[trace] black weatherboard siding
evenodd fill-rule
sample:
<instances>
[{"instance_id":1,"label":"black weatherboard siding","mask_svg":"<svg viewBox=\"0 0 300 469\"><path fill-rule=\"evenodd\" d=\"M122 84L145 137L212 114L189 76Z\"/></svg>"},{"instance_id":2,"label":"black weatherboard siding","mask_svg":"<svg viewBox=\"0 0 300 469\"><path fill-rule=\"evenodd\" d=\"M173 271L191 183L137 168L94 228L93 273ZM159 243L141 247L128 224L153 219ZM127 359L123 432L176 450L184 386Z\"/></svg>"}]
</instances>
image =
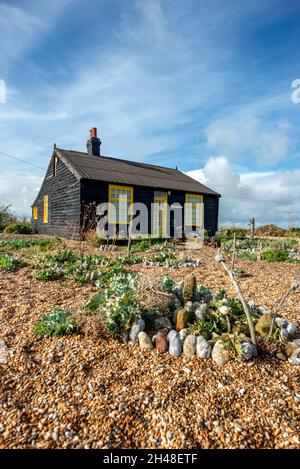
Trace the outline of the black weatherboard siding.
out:
<instances>
[{"instance_id":1,"label":"black weatherboard siding","mask_svg":"<svg viewBox=\"0 0 300 469\"><path fill-rule=\"evenodd\" d=\"M194 194L203 195L204 207L204 227L209 235L214 235L218 227L219 194L183 173L175 169L124 160L122 159L100 156L100 149L101 141L97 137L97 131L94 127L91 131L91 137L87 144L88 153L72 151L54 148L50 163L38 195L33 204L38 210L38 220L33 220L33 230L37 233L62 236L67 238L80 239L86 206L92 203L98 204L104 202L108 202L109 194L109 184L121 186L129 186L133 188L133 202L146 204L148 210L148 233L151 233L151 205L154 201L155 190L167 192L169 205L176 203L184 207L186 194ZM48 195L48 223L43 223L43 195ZM170 226L170 234L174 237L174 217L171 213ZM57 160L57 170L55 175L55 160ZM182 223L184 227L184 213L182 213ZM116 228L122 232L122 224Z\"/></svg>"},{"instance_id":2,"label":"black weatherboard siding","mask_svg":"<svg viewBox=\"0 0 300 469\"><path fill-rule=\"evenodd\" d=\"M80 227L80 183L77 179L59 158L57 162L57 173L54 177L54 161L55 155L54 152L38 195L34 202L33 206L37 205L38 213L38 220L32 220L34 232L44 234L68 238L79 239ZM48 194L48 223L43 223L43 196Z\"/></svg>"}]
</instances>

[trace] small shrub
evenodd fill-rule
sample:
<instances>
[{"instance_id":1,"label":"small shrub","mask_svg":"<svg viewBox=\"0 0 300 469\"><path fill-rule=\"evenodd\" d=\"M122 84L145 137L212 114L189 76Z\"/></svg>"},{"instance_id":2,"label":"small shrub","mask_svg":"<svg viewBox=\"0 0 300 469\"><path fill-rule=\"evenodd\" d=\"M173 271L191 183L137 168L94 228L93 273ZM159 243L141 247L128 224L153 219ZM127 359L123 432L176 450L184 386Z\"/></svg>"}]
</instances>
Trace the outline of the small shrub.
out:
<instances>
[{"instance_id":1,"label":"small shrub","mask_svg":"<svg viewBox=\"0 0 300 469\"><path fill-rule=\"evenodd\" d=\"M97 293L91 297L86 304L86 306L85 306L88 310L93 312L95 311L104 303L105 299L103 293Z\"/></svg>"},{"instance_id":2,"label":"small shrub","mask_svg":"<svg viewBox=\"0 0 300 469\"><path fill-rule=\"evenodd\" d=\"M220 289L218 293L215 298L216 301L220 301L226 298L227 298L228 295L225 289Z\"/></svg>"},{"instance_id":3,"label":"small shrub","mask_svg":"<svg viewBox=\"0 0 300 469\"><path fill-rule=\"evenodd\" d=\"M37 272L35 276L36 280L43 281L53 281L62 278L63 274L64 273L56 269L50 268L48 269L44 269Z\"/></svg>"},{"instance_id":4,"label":"small shrub","mask_svg":"<svg viewBox=\"0 0 300 469\"><path fill-rule=\"evenodd\" d=\"M143 257L141 256L137 256L121 257L121 256L116 259L116 262L118 262L122 265L131 265L138 264L143 262Z\"/></svg>"},{"instance_id":5,"label":"small shrub","mask_svg":"<svg viewBox=\"0 0 300 469\"><path fill-rule=\"evenodd\" d=\"M267 251L262 254L262 259L268 262L286 262L289 258L288 253L284 250L279 249L275 249L273 250Z\"/></svg>"},{"instance_id":6,"label":"small shrub","mask_svg":"<svg viewBox=\"0 0 300 469\"><path fill-rule=\"evenodd\" d=\"M59 336L63 335L70 334L75 331L76 328L74 323L70 320L72 315L73 315L72 311L56 307L53 312L44 314L40 320L37 323L35 327L35 334L52 335Z\"/></svg>"},{"instance_id":7,"label":"small shrub","mask_svg":"<svg viewBox=\"0 0 300 469\"><path fill-rule=\"evenodd\" d=\"M66 250L61 250L55 253L48 254L45 259L51 262L52 263L56 263L63 264L69 262L75 262L78 258L78 257L76 253L69 249L64 249Z\"/></svg>"},{"instance_id":8,"label":"small shrub","mask_svg":"<svg viewBox=\"0 0 300 469\"><path fill-rule=\"evenodd\" d=\"M243 268L239 267L237 268L236 269L232 271L233 275L239 277L246 276L247 274L245 270Z\"/></svg>"},{"instance_id":9,"label":"small shrub","mask_svg":"<svg viewBox=\"0 0 300 469\"><path fill-rule=\"evenodd\" d=\"M21 264L20 260L12 256L5 254L0 254L0 269L2 269L6 271L13 271L17 269Z\"/></svg>"},{"instance_id":10,"label":"small shrub","mask_svg":"<svg viewBox=\"0 0 300 469\"><path fill-rule=\"evenodd\" d=\"M237 257L241 260L252 261L256 261L257 259L257 255L255 253L249 252L241 252L243 253L238 253Z\"/></svg>"},{"instance_id":11,"label":"small shrub","mask_svg":"<svg viewBox=\"0 0 300 469\"><path fill-rule=\"evenodd\" d=\"M32 232L32 227L31 222L18 222L16 223L12 223L6 226L4 230L4 233L7 234L13 234L11 233L18 234L31 234Z\"/></svg>"},{"instance_id":12,"label":"small shrub","mask_svg":"<svg viewBox=\"0 0 300 469\"><path fill-rule=\"evenodd\" d=\"M189 333L197 335L203 334L206 338L210 337L213 332L220 334L227 332L227 327L226 320L222 317L215 313L213 313L208 320L204 322L200 321L196 321L194 324L189 327Z\"/></svg>"},{"instance_id":13,"label":"small shrub","mask_svg":"<svg viewBox=\"0 0 300 469\"><path fill-rule=\"evenodd\" d=\"M161 278L161 282L160 286L161 290L165 291L169 293L172 293L174 289L175 285L175 283L173 279L172 279L168 276L164 276Z\"/></svg>"},{"instance_id":14,"label":"small shrub","mask_svg":"<svg viewBox=\"0 0 300 469\"><path fill-rule=\"evenodd\" d=\"M38 246L50 247L53 243L53 239L47 238L10 238L6 239L1 239L0 242L0 247L1 249L6 248L14 250L17 250L31 247Z\"/></svg>"},{"instance_id":15,"label":"small shrub","mask_svg":"<svg viewBox=\"0 0 300 469\"><path fill-rule=\"evenodd\" d=\"M229 299L228 302L228 307L230 312L230 316L234 319L242 320L246 320L246 317L244 309L242 304L240 300L236 299Z\"/></svg>"}]
</instances>

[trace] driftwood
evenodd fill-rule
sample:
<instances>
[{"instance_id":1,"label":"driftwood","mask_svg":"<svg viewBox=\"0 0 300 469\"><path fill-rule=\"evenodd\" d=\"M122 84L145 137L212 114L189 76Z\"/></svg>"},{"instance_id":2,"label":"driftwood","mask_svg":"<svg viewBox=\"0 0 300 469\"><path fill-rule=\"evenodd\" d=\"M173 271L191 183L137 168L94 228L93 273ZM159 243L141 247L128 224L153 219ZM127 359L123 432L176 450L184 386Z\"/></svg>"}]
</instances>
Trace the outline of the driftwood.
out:
<instances>
[{"instance_id":1,"label":"driftwood","mask_svg":"<svg viewBox=\"0 0 300 469\"><path fill-rule=\"evenodd\" d=\"M256 336L254 326L249 308L247 303L244 298L242 293L233 275L231 270L227 267L224 261L220 261L223 267L227 273L232 283L243 306L247 319L249 327L251 339L252 343L255 345L257 344L256 340Z\"/></svg>"},{"instance_id":2,"label":"driftwood","mask_svg":"<svg viewBox=\"0 0 300 469\"><path fill-rule=\"evenodd\" d=\"M291 286L290 287L287 291L282 297L277 304L276 308L272 316L272 320L270 328L268 335L269 339L272 336L274 325L276 317L278 317L278 314L280 310L290 294L296 290L299 286L299 283L297 282L292 282Z\"/></svg>"},{"instance_id":3,"label":"driftwood","mask_svg":"<svg viewBox=\"0 0 300 469\"><path fill-rule=\"evenodd\" d=\"M233 272L234 268L236 255L236 234L234 231L233 240L233 245L232 260L232 264L231 269Z\"/></svg>"}]
</instances>

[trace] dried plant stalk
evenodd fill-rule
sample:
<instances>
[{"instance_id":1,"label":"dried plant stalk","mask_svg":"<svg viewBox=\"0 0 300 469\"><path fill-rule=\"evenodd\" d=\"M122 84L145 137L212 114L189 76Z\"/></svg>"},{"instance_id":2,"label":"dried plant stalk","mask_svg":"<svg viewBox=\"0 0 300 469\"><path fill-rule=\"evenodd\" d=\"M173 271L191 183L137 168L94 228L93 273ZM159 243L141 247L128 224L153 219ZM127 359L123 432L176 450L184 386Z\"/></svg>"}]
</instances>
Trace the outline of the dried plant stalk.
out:
<instances>
[{"instance_id":1,"label":"dried plant stalk","mask_svg":"<svg viewBox=\"0 0 300 469\"><path fill-rule=\"evenodd\" d=\"M243 306L247 319L249 327L251 339L252 343L255 345L257 344L255 331L254 326L249 308L237 283L233 275L231 270L227 267L223 260L221 264L228 274L231 281Z\"/></svg>"}]
</instances>

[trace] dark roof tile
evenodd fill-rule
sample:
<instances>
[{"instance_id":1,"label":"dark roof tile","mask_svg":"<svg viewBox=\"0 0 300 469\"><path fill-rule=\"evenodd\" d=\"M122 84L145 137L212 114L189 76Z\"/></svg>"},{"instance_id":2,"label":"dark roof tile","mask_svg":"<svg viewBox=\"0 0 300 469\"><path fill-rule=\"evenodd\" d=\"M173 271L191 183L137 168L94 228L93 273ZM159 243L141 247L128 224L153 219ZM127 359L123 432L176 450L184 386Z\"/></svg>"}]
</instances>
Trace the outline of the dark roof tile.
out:
<instances>
[{"instance_id":1,"label":"dark roof tile","mask_svg":"<svg viewBox=\"0 0 300 469\"><path fill-rule=\"evenodd\" d=\"M145 186L162 189L166 189L179 190L207 194L219 195L219 194L176 169L169 168L109 157L103 156L91 156L86 153L79 152L60 149L56 149L56 153L60 156L62 160L76 176L79 179L86 179L103 181L122 184Z\"/></svg>"}]
</instances>

